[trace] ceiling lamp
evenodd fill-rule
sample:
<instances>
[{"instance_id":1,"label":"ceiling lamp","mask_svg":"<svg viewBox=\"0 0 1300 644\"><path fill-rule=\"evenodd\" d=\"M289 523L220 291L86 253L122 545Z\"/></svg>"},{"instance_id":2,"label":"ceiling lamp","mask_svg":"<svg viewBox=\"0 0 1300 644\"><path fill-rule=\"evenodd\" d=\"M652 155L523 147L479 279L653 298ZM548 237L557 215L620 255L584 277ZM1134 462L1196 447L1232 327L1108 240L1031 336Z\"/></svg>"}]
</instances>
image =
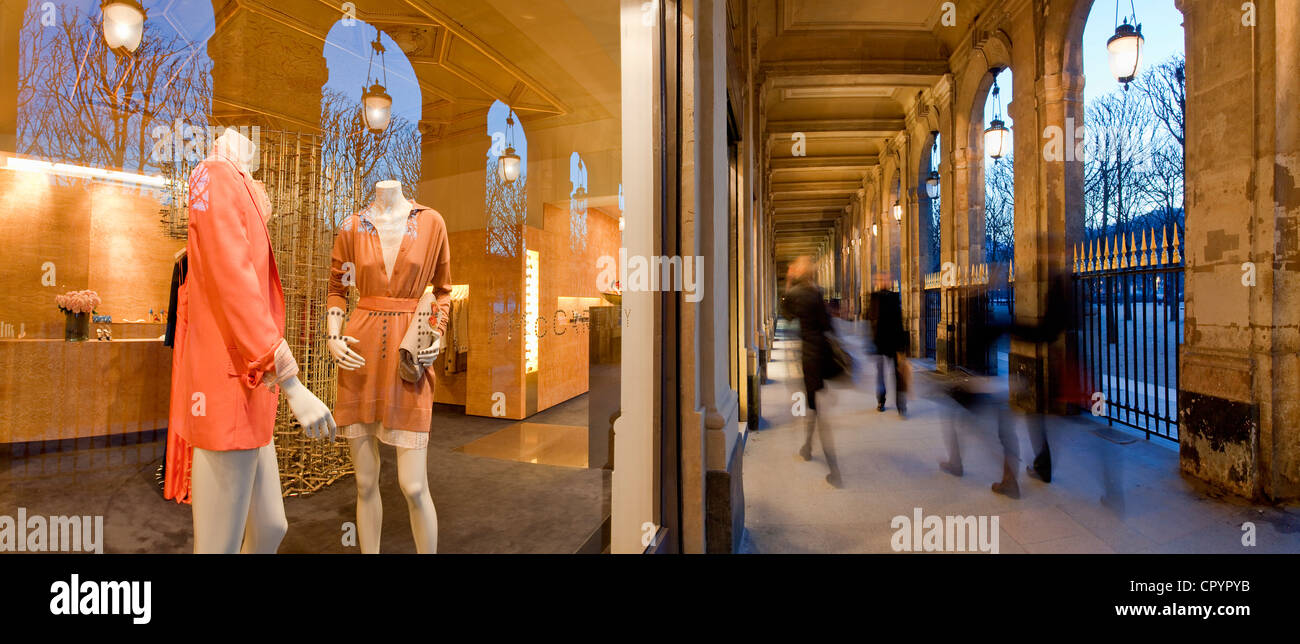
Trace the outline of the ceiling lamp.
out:
<instances>
[{"instance_id":1,"label":"ceiling lamp","mask_svg":"<svg viewBox=\"0 0 1300 644\"><path fill-rule=\"evenodd\" d=\"M878 224L874 223L872 225L872 235L877 237L879 233Z\"/></svg>"},{"instance_id":2,"label":"ceiling lamp","mask_svg":"<svg viewBox=\"0 0 1300 644\"><path fill-rule=\"evenodd\" d=\"M392 110L392 98L386 91L386 65L384 57L385 49L380 40L380 33L377 29L375 41L371 43L372 47L368 72L368 78L373 81L368 89L363 87L362 103L363 107L363 120L367 128L371 133L380 134L384 132L391 122ZM383 81L382 85L377 78L369 78L373 68L373 60L376 53L380 56Z\"/></svg>"},{"instance_id":3,"label":"ceiling lamp","mask_svg":"<svg viewBox=\"0 0 1300 644\"><path fill-rule=\"evenodd\" d=\"M498 159L497 169L498 177L503 183L510 184L517 180L521 174L522 166L521 159L513 146L513 139L512 134L514 123L512 110L507 116L507 146L504 152Z\"/></svg>"},{"instance_id":4,"label":"ceiling lamp","mask_svg":"<svg viewBox=\"0 0 1300 644\"><path fill-rule=\"evenodd\" d=\"M1000 89L997 84L996 78L1001 70L994 70L994 83L992 92L994 109L994 116L984 134L984 145L986 153L994 160L999 159L1010 151L1012 139L1010 130L1006 127L1001 115Z\"/></svg>"},{"instance_id":5,"label":"ceiling lamp","mask_svg":"<svg viewBox=\"0 0 1300 644\"><path fill-rule=\"evenodd\" d=\"M896 199L892 207L892 211L893 217L896 222L901 222L902 214L903 209L900 201Z\"/></svg>"},{"instance_id":6,"label":"ceiling lamp","mask_svg":"<svg viewBox=\"0 0 1300 644\"><path fill-rule=\"evenodd\" d=\"M1124 19L1123 23L1119 25L1119 0L1117 0L1115 33L1108 39L1107 45L1110 71L1117 81L1123 84L1126 91L1130 82L1134 80L1140 68L1144 41L1141 31L1141 25L1137 24L1135 8L1131 0L1131 17L1134 24L1130 24L1128 16Z\"/></svg>"},{"instance_id":7,"label":"ceiling lamp","mask_svg":"<svg viewBox=\"0 0 1300 644\"><path fill-rule=\"evenodd\" d=\"M115 52L129 54L137 49L142 40L146 12L138 0L101 0L102 30L107 46Z\"/></svg>"}]
</instances>

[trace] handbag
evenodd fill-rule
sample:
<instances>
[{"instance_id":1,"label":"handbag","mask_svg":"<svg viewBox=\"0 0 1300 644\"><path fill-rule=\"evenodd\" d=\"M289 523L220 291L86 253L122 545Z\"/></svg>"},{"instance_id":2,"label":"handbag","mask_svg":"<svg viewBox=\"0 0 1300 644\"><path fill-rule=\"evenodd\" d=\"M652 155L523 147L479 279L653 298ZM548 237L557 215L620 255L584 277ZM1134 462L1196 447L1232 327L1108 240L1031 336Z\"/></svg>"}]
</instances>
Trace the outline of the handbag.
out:
<instances>
[{"instance_id":1,"label":"handbag","mask_svg":"<svg viewBox=\"0 0 1300 644\"><path fill-rule=\"evenodd\" d=\"M834 378L844 373L853 373L854 361L851 355L845 350L836 336L826 332L825 337L830 350L830 359L825 361L823 378L829 379Z\"/></svg>"}]
</instances>

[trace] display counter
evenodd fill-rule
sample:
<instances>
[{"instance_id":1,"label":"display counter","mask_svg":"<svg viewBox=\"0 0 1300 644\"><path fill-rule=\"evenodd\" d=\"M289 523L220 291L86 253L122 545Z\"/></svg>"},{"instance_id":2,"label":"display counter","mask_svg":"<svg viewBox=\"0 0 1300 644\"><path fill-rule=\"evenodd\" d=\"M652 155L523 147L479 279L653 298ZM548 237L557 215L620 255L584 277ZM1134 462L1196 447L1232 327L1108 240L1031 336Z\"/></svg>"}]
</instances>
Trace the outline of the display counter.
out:
<instances>
[{"instance_id":1,"label":"display counter","mask_svg":"<svg viewBox=\"0 0 1300 644\"><path fill-rule=\"evenodd\" d=\"M0 444L75 439L150 431L165 428L168 421L171 357L171 349L156 339L119 339L108 341L67 342L61 339L0 339L0 414Z\"/></svg>"}]
</instances>

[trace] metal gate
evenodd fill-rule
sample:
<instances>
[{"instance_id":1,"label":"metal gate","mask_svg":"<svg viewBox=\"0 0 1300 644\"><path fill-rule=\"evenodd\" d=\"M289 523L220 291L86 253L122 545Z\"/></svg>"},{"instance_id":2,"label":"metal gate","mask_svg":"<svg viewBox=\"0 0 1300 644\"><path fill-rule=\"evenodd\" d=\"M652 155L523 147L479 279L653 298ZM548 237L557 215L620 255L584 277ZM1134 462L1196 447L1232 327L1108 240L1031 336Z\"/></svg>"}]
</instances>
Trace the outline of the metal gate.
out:
<instances>
[{"instance_id":1,"label":"metal gate","mask_svg":"<svg viewBox=\"0 0 1300 644\"><path fill-rule=\"evenodd\" d=\"M930 359L936 359L937 343L937 334L941 310L941 302L939 273L925 275L923 295L923 315L922 324L924 357Z\"/></svg>"},{"instance_id":2,"label":"metal gate","mask_svg":"<svg viewBox=\"0 0 1300 644\"><path fill-rule=\"evenodd\" d=\"M1179 230L1176 224L1170 232L1166 229L1122 232L1115 236L1095 238L1075 248L1073 274L1079 370L1085 392L1090 392L1090 411L1111 425L1122 425L1174 441L1178 440L1178 357L1184 338L1184 279Z\"/></svg>"}]
</instances>

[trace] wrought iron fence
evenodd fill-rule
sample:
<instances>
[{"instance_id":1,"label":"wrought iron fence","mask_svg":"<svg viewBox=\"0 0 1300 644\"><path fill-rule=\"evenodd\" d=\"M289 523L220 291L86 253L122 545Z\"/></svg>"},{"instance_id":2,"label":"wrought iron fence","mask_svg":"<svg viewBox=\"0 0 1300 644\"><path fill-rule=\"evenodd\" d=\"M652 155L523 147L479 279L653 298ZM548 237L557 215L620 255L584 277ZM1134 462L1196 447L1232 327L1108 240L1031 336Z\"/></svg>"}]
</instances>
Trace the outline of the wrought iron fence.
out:
<instances>
[{"instance_id":1,"label":"wrought iron fence","mask_svg":"<svg viewBox=\"0 0 1300 644\"><path fill-rule=\"evenodd\" d=\"M1073 274L1079 371L1085 393L1090 393L1091 412L1113 425L1118 424L1174 441L1178 440L1178 357L1184 338L1184 278L1178 226L1174 225L1171 236L1166 228L1094 239L1074 248Z\"/></svg>"},{"instance_id":2,"label":"wrought iron fence","mask_svg":"<svg viewBox=\"0 0 1300 644\"><path fill-rule=\"evenodd\" d=\"M941 301L939 272L925 275L923 295L923 309L922 324L924 357L931 359L936 359L938 326L941 315Z\"/></svg>"},{"instance_id":3,"label":"wrought iron fence","mask_svg":"<svg viewBox=\"0 0 1300 644\"><path fill-rule=\"evenodd\" d=\"M989 325L994 322L991 298L989 264L977 264L953 269L946 276L943 271L925 275L924 287L925 299L924 305L925 341L927 355L937 357L939 351L937 336L941 324L945 330L944 357L948 365L961 367L979 373L995 373L997 368L995 348L987 342Z\"/></svg>"}]
</instances>

